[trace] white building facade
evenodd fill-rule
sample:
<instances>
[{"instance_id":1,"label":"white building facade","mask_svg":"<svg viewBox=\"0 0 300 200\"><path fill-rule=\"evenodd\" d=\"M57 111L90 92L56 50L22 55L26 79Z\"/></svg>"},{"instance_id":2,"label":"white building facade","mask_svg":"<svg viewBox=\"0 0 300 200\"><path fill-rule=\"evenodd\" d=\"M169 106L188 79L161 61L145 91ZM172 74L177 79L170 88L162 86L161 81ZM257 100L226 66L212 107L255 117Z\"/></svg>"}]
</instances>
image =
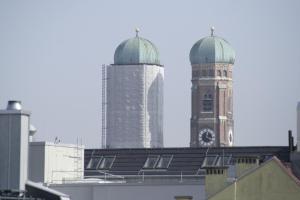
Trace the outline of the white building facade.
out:
<instances>
[{"instance_id":1,"label":"white building facade","mask_svg":"<svg viewBox=\"0 0 300 200\"><path fill-rule=\"evenodd\" d=\"M42 141L40 142L30 142L29 149L29 179L32 181L44 183L60 183L79 180L83 180L84 154L84 146L80 145L66 144L47 142Z\"/></svg>"},{"instance_id":2,"label":"white building facade","mask_svg":"<svg viewBox=\"0 0 300 200\"><path fill-rule=\"evenodd\" d=\"M86 181L81 183L50 184L49 186L50 188L70 195L72 200L96 200L100 199L111 200L131 200L135 199L152 200L173 200L177 196L190 196L196 200L205 200L205 177L198 177L194 179L191 177L180 181L180 177L177 177L177 181L173 180L171 182L170 177L160 177L156 176L157 181L149 181L140 179L140 182L126 183L127 182L122 183L112 182L108 183L90 182Z\"/></svg>"},{"instance_id":3,"label":"white building facade","mask_svg":"<svg viewBox=\"0 0 300 200\"><path fill-rule=\"evenodd\" d=\"M159 54L157 48L150 41L140 37L137 33L136 37L127 40L121 43L116 49L114 57L114 64L106 66L106 101L105 116L106 118L103 131L102 143L104 148L140 148L163 147L163 93L164 69L159 60Z\"/></svg>"}]
</instances>

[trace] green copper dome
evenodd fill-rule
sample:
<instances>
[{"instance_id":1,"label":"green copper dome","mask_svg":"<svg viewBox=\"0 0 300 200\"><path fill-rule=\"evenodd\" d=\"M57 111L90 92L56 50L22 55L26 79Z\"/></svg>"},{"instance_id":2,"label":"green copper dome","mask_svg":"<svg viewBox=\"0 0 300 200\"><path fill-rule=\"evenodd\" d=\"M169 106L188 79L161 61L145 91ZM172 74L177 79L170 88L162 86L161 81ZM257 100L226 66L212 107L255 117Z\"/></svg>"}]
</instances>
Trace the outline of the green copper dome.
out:
<instances>
[{"instance_id":1,"label":"green copper dome","mask_svg":"<svg viewBox=\"0 0 300 200\"><path fill-rule=\"evenodd\" d=\"M235 58L235 52L229 43L224 39L220 37L214 36L213 33L214 29L212 27L212 31L211 36L206 37L201 39L193 45L193 46L190 51L190 60L191 64L198 64L217 63L223 63L234 64Z\"/></svg>"},{"instance_id":2,"label":"green copper dome","mask_svg":"<svg viewBox=\"0 0 300 200\"><path fill-rule=\"evenodd\" d=\"M157 49L153 43L146 39L142 38L138 36L138 30L137 33L136 37L123 41L117 48L114 55L114 64L118 65L122 65L143 64L149 64L160 65L159 54L158 50Z\"/></svg>"}]
</instances>

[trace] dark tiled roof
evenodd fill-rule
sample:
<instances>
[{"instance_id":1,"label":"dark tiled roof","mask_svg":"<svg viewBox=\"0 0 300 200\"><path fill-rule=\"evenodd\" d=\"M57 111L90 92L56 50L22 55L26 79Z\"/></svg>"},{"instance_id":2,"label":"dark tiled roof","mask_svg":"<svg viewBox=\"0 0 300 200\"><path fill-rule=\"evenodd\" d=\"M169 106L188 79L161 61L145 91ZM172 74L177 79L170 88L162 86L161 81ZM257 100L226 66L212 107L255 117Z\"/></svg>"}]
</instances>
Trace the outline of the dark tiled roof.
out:
<instances>
[{"instance_id":1,"label":"dark tiled roof","mask_svg":"<svg viewBox=\"0 0 300 200\"><path fill-rule=\"evenodd\" d=\"M230 155L232 162L235 162L237 158L258 158L261 162L274 156L278 157L282 162L289 162L289 150L287 146L259 146L255 147L233 147L209 148L154 148L132 149L85 149L85 176L99 175L105 172L117 175L137 175L141 173L151 175L176 175L180 174L187 175L193 175L199 173L199 170L203 169L203 162L207 156L217 156L221 157ZM172 155L172 158L167 168L159 169L147 169L143 168L149 155L155 155L159 156L166 155ZM94 170L88 169L88 165L92 157L113 157L114 160L110 168Z\"/></svg>"}]
</instances>

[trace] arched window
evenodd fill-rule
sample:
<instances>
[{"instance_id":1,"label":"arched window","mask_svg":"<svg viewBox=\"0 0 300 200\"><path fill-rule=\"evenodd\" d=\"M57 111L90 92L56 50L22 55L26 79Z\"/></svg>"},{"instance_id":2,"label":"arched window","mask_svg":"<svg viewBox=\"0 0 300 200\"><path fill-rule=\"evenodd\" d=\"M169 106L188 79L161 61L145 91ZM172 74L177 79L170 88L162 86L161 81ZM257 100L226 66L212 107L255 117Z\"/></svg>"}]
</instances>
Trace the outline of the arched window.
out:
<instances>
[{"instance_id":1,"label":"arched window","mask_svg":"<svg viewBox=\"0 0 300 200\"><path fill-rule=\"evenodd\" d=\"M208 112L213 111L213 98L211 94L205 94L203 97L203 111Z\"/></svg>"},{"instance_id":2,"label":"arched window","mask_svg":"<svg viewBox=\"0 0 300 200\"><path fill-rule=\"evenodd\" d=\"M221 70L218 70L217 73L217 74L220 78L222 75Z\"/></svg>"}]
</instances>

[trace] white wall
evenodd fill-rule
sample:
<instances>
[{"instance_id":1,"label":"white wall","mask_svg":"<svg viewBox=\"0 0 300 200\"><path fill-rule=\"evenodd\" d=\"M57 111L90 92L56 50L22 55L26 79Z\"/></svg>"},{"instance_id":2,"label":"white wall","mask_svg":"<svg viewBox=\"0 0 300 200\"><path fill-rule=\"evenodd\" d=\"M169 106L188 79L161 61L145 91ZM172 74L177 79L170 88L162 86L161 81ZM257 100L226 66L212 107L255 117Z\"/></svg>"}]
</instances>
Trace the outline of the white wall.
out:
<instances>
[{"instance_id":1,"label":"white wall","mask_svg":"<svg viewBox=\"0 0 300 200\"><path fill-rule=\"evenodd\" d=\"M101 199L106 200L174 200L174 196L193 196L194 200L205 200L205 194L204 185L198 184L158 184L154 185L150 184L84 184L54 185L50 185L50 188L57 190L66 194L70 195L72 200L97 200Z\"/></svg>"},{"instance_id":2,"label":"white wall","mask_svg":"<svg viewBox=\"0 0 300 200\"><path fill-rule=\"evenodd\" d=\"M14 110L0 110L0 190L10 189L11 190L24 190L28 175L28 149L29 127L29 121L30 113L22 111Z\"/></svg>"},{"instance_id":3,"label":"white wall","mask_svg":"<svg viewBox=\"0 0 300 200\"><path fill-rule=\"evenodd\" d=\"M63 144L56 144L48 142L31 142L30 145L30 180L39 182L50 183L60 183L64 181L75 180L79 180L83 178L84 152L84 147L79 145Z\"/></svg>"}]
</instances>

